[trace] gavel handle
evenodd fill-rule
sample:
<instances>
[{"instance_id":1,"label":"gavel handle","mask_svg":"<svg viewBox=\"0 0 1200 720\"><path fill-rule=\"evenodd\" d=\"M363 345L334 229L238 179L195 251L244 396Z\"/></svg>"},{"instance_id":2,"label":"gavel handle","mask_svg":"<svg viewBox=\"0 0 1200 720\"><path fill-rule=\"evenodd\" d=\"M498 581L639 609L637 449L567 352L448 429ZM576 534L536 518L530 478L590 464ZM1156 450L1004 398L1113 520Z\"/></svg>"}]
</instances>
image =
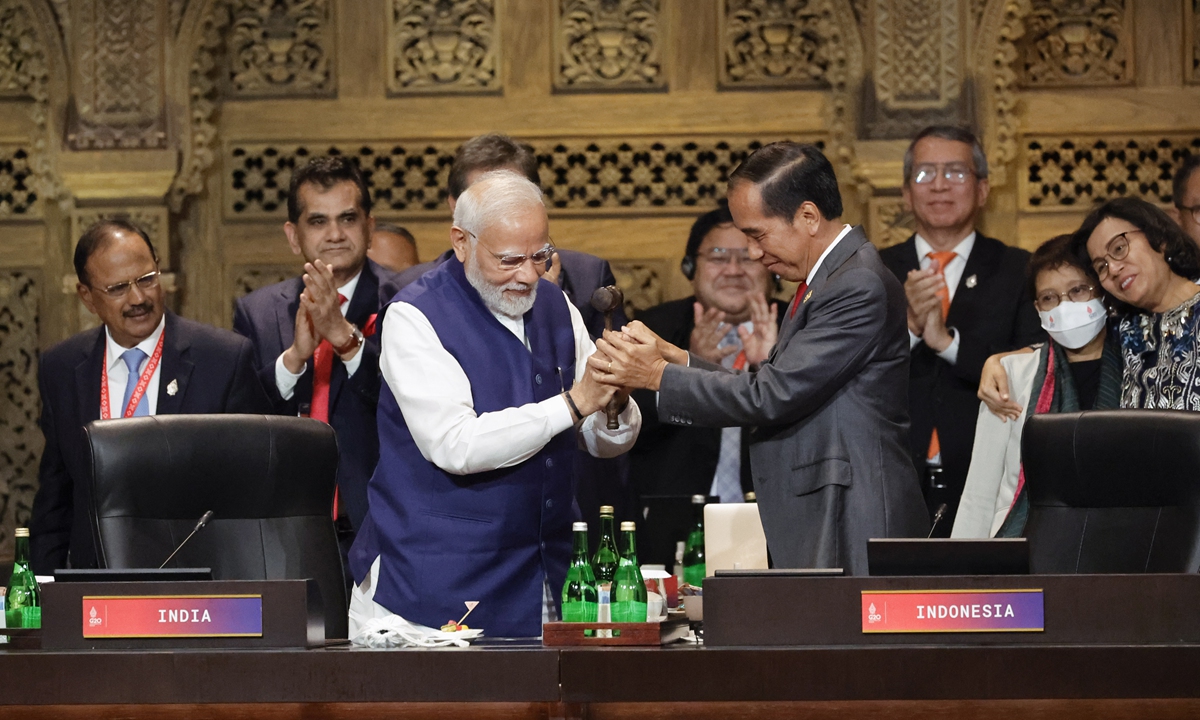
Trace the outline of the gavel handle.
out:
<instances>
[{"instance_id":1,"label":"gavel handle","mask_svg":"<svg viewBox=\"0 0 1200 720\"><path fill-rule=\"evenodd\" d=\"M616 398L615 397L608 402L605 410L607 419L607 429L612 430L616 430L620 428L619 417L620 411L618 407Z\"/></svg>"}]
</instances>

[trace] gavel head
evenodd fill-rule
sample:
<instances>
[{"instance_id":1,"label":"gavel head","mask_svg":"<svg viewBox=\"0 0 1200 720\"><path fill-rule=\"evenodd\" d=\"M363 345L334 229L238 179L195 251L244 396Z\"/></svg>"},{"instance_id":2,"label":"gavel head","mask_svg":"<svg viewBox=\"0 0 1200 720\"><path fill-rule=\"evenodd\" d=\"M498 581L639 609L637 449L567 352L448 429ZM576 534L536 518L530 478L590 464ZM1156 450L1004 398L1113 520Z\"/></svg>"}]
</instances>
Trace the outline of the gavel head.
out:
<instances>
[{"instance_id":1,"label":"gavel head","mask_svg":"<svg viewBox=\"0 0 1200 720\"><path fill-rule=\"evenodd\" d=\"M623 304L623 293L616 285L598 287L592 294L590 302L591 306L597 311L609 315Z\"/></svg>"}]
</instances>

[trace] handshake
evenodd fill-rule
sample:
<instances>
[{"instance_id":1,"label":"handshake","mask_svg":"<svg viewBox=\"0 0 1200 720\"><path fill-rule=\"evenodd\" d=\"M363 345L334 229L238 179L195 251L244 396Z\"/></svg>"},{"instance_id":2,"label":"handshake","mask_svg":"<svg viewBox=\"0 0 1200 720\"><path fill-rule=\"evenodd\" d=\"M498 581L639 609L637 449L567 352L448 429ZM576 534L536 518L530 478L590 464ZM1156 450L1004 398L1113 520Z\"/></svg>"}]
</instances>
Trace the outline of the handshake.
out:
<instances>
[{"instance_id":1,"label":"handshake","mask_svg":"<svg viewBox=\"0 0 1200 720\"><path fill-rule=\"evenodd\" d=\"M587 370L569 393L569 397L575 404L581 419L603 408L610 408L610 429L618 412L623 410L633 389L657 390L664 370L668 363L686 365L689 361L687 352L663 340L641 323L635 320L620 330L605 330L603 337L596 341L596 351L587 359Z\"/></svg>"}]
</instances>

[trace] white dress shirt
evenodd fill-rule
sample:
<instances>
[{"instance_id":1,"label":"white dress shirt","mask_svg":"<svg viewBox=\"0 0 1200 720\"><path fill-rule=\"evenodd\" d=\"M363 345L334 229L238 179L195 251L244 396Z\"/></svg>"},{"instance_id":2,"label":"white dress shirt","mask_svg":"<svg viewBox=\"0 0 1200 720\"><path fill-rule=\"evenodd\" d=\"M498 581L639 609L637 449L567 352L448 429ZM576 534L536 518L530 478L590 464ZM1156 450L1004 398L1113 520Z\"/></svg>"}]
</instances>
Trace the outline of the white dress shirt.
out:
<instances>
[{"instance_id":1,"label":"white dress shirt","mask_svg":"<svg viewBox=\"0 0 1200 720\"><path fill-rule=\"evenodd\" d=\"M852 230L852 226L846 224L836 237L822 253L817 260L806 277L805 284L810 285L823 261L837 244Z\"/></svg>"},{"instance_id":2,"label":"white dress shirt","mask_svg":"<svg viewBox=\"0 0 1200 720\"><path fill-rule=\"evenodd\" d=\"M275 378L278 391L284 400L290 400L294 394L296 384L307 368L307 361L302 367L299 373L293 374L285 367L282 352L275 363ZM338 292L348 300L339 306L341 314L345 317L361 274L361 269L358 274L344 285L338 288ZM362 355L362 347L349 361L342 361L347 371L347 377L352 377L361 363Z\"/></svg>"},{"instance_id":3,"label":"white dress shirt","mask_svg":"<svg viewBox=\"0 0 1200 720\"><path fill-rule=\"evenodd\" d=\"M956 255L943 269L943 273L949 298L952 303L976 238L976 232L972 232L956 245L952 250ZM928 268L933 264L929 254L935 250L919 233L915 235L915 247L922 271ZM951 327L952 343L937 355L952 365L956 363L959 346L959 333ZM910 350L923 340L910 331Z\"/></svg>"},{"instance_id":4,"label":"white dress shirt","mask_svg":"<svg viewBox=\"0 0 1200 720\"><path fill-rule=\"evenodd\" d=\"M408 303L396 302L390 307L384 319L380 362L381 374L394 395L423 458L449 473L464 475L517 465L539 452L553 437L572 427L572 416L565 399L557 395L542 401L477 415L473 406L470 380L455 359L442 345L432 325L420 310ZM632 398L620 416L620 429L608 430L603 409L586 417L578 430L588 452L597 457L615 457L632 447L640 429L641 414ZM576 366L573 370L576 383L582 378L595 347L577 309L567 301L575 340ZM495 317L528 347L523 320L494 313Z\"/></svg>"},{"instance_id":5,"label":"white dress shirt","mask_svg":"<svg viewBox=\"0 0 1200 720\"><path fill-rule=\"evenodd\" d=\"M121 356L128 348L123 347L116 342L106 326L106 353L108 394L111 419L123 417L125 408L119 406L124 398L124 394L129 380L129 370ZM156 347L165 327L165 314L152 334L135 346L147 355L138 366L138 377L143 372ZM155 415L162 368L161 360L151 377L143 401L147 403L148 415Z\"/></svg>"}]
</instances>

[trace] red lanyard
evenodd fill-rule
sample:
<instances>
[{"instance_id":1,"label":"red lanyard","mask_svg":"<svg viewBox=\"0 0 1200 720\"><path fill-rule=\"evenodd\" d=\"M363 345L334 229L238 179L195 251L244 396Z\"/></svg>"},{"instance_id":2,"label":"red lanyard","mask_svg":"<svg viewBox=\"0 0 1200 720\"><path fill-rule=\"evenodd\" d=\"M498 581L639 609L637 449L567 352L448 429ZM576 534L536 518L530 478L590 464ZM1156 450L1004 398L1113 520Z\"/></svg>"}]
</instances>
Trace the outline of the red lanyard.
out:
<instances>
[{"instance_id":1,"label":"red lanyard","mask_svg":"<svg viewBox=\"0 0 1200 720\"><path fill-rule=\"evenodd\" d=\"M147 389L161 359L163 351L164 332L160 336L154 351L139 379L122 417L127 418L132 417L134 412ZM101 419L111 419L108 387L107 358L107 347L106 347L102 372L101 395Z\"/></svg>"}]
</instances>

